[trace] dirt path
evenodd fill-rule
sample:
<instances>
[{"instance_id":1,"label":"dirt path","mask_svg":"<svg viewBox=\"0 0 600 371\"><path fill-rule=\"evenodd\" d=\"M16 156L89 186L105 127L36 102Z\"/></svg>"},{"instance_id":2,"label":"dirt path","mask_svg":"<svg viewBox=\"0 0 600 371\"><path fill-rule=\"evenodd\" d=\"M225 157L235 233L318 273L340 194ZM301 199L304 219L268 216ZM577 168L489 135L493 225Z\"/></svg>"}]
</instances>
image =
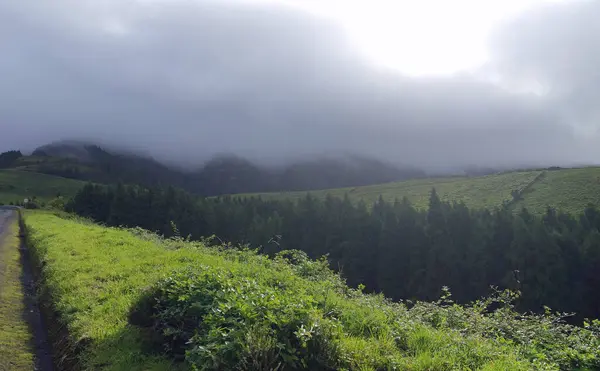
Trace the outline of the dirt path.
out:
<instances>
[{"instance_id":1,"label":"dirt path","mask_svg":"<svg viewBox=\"0 0 600 371\"><path fill-rule=\"evenodd\" d=\"M34 370L49 371L53 369L44 325L41 318L35 295L35 289L29 256L19 235L18 213L11 208L0 207L0 371L7 371Z\"/></svg>"}]
</instances>

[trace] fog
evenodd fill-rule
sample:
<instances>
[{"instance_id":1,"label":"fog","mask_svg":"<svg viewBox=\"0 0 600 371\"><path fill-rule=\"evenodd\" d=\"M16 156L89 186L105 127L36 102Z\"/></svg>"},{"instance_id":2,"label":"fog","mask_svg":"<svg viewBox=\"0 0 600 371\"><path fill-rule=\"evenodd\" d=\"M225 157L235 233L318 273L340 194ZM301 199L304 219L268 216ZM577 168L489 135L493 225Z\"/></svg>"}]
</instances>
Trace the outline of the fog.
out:
<instances>
[{"instance_id":1,"label":"fog","mask_svg":"<svg viewBox=\"0 0 600 371\"><path fill-rule=\"evenodd\" d=\"M528 10L497 25L489 41L490 59L479 68L444 76L412 77L378 66L361 54L342 27L330 19L273 1L58 0L50 2L0 0L0 74L0 150L19 148L26 150L60 139L82 139L143 152L163 161L195 165L218 153L233 153L260 161L273 163L316 154L356 153L435 170L471 165L502 166L592 164L599 162L600 72L600 2L591 1L554 2Z\"/></svg>"}]
</instances>

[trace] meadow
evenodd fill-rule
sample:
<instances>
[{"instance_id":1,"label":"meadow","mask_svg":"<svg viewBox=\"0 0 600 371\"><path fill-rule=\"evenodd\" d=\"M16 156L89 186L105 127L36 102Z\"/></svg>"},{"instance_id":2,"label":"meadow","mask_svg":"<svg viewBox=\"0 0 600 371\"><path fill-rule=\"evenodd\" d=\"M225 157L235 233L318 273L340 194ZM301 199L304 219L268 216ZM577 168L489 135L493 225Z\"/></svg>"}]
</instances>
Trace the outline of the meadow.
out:
<instances>
[{"instance_id":1,"label":"meadow","mask_svg":"<svg viewBox=\"0 0 600 371\"><path fill-rule=\"evenodd\" d=\"M60 195L66 198L72 197L86 182L50 175L27 171L11 170L0 170L0 204L7 204L11 202L21 202L26 198L31 198L34 196L41 201L48 201Z\"/></svg>"},{"instance_id":2,"label":"meadow","mask_svg":"<svg viewBox=\"0 0 600 371\"><path fill-rule=\"evenodd\" d=\"M469 370L593 369L600 366L599 323L593 323L584 328L567 326L555 315L528 316L515 313L510 305L516 293L500 292L492 298L466 306L453 305L449 291L437 303L394 304L380 295L368 295L346 286L342 279L328 269L325 260L309 260L301 251L281 253L273 260L250 251L207 246L201 242L188 242L178 237L166 239L140 229L106 228L78 218L37 211L26 211L27 243L41 276L42 296L56 316L52 327L64 329L54 340L60 369L110 370L247 369L281 370L298 369L331 370L335 369L358 370L400 369L405 370Z\"/></svg>"},{"instance_id":3,"label":"meadow","mask_svg":"<svg viewBox=\"0 0 600 371\"><path fill-rule=\"evenodd\" d=\"M328 195L336 197L343 197L347 194L351 200L357 201L361 200L370 205L377 201L380 196L387 201L393 201L405 197L418 209L427 208L430 191L435 188L441 199L445 201L451 201L464 202L468 207L473 208L495 207L501 205L503 201L508 201L512 200L511 191L526 188L542 171L527 171L525 172L514 172L476 177L447 177L419 179L359 187L332 189L308 192L318 198L324 198ZM293 192L246 194L239 196L259 196L265 200L274 199L298 199L306 196L307 192L303 191Z\"/></svg>"},{"instance_id":4,"label":"meadow","mask_svg":"<svg viewBox=\"0 0 600 371\"><path fill-rule=\"evenodd\" d=\"M587 168L565 169L554 171L546 171L542 177L532 185L531 189L527 190L523 195L523 200L516 204L515 208L519 209L524 206L533 213L538 214L544 213L549 205L559 210L573 214L580 213L588 204L600 205L600 168L594 167Z\"/></svg>"}]
</instances>

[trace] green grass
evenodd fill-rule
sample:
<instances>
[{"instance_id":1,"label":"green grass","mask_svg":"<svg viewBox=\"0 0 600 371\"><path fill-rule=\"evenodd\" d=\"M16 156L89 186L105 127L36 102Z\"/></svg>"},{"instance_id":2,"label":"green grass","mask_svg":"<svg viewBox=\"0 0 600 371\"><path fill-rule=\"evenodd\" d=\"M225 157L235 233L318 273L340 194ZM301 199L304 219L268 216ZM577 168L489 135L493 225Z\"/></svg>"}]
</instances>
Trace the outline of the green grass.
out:
<instances>
[{"instance_id":1,"label":"green grass","mask_svg":"<svg viewBox=\"0 0 600 371\"><path fill-rule=\"evenodd\" d=\"M19 201L23 201L24 198L30 198L34 196L43 201L47 201L53 199L59 194L65 197L72 197L85 183L85 182L44 174L26 171L12 170L0 170L0 204Z\"/></svg>"},{"instance_id":2,"label":"green grass","mask_svg":"<svg viewBox=\"0 0 600 371\"><path fill-rule=\"evenodd\" d=\"M503 201L512 199L511 194L513 190L524 188L539 175L541 171L528 171L524 172L514 172L478 177L449 177L412 180L368 186L315 191L310 191L311 195L323 198L328 194L342 198L347 193L352 200L364 200L368 205L373 203L381 196L388 201L407 197L415 207L423 209L427 207L430 192L434 187L443 200L464 202L467 206L478 208L500 206ZM307 192L287 192L285 193L272 193L250 194L254 196L259 195L264 199L297 199L305 196Z\"/></svg>"},{"instance_id":3,"label":"green grass","mask_svg":"<svg viewBox=\"0 0 600 371\"><path fill-rule=\"evenodd\" d=\"M312 314L325 323L325 316L336 312L335 327L341 334L332 340L334 348L343 354L349 368L366 370L396 366L400 369L419 370L479 369L490 370L524 370L532 368L528 362L519 358L519 352L506 345L474 335L465 335L449 329L437 330L425 322L412 317L404 307L387 303L382 297L365 295L332 289L329 281L301 277L290 265L276 262L252 253L233 253L205 247L201 244L166 241L149 234L142 238L127 231L61 218L46 212L26 212L28 240L36 261L42 268L43 284L58 316L59 324L68 330L68 349L80 344L77 362L84 370L161 370L188 369L183 365L176 365L164 356L148 353L146 332L128 322L128 316L134 307L158 281L186 268L201 272L217 272L216 277L231 276L232 291L246 283L279 295L286 292L283 287L300 294L280 298L283 302L305 300ZM271 302L267 305L280 305L281 301ZM251 294L264 299L258 291ZM324 300L326 308L318 307Z\"/></svg>"},{"instance_id":4,"label":"green grass","mask_svg":"<svg viewBox=\"0 0 600 371\"><path fill-rule=\"evenodd\" d=\"M25 317L26 310L24 302L24 293L21 280L22 269L20 262L18 227L16 220L9 227L4 239L0 238L0 371L34 370L34 356L31 346L31 331Z\"/></svg>"},{"instance_id":5,"label":"green grass","mask_svg":"<svg viewBox=\"0 0 600 371\"><path fill-rule=\"evenodd\" d=\"M533 185L531 189L524 194L524 200L516 205L516 208L525 207L532 212L538 214L544 213L549 205L564 212L575 213L581 213L588 204L600 205L600 168L596 167L589 168L567 169L556 171L547 171L543 177Z\"/></svg>"}]
</instances>

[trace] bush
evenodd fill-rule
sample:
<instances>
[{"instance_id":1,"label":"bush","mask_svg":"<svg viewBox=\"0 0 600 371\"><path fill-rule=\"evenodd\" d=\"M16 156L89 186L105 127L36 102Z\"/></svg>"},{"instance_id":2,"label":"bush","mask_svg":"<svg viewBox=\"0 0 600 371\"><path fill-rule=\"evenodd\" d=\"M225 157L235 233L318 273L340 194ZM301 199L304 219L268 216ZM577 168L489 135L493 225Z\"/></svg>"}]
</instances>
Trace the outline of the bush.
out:
<instances>
[{"instance_id":1,"label":"bush","mask_svg":"<svg viewBox=\"0 0 600 371\"><path fill-rule=\"evenodd\" d=\"M270 277L250 277L233 273L223 269L201 266L175 273L160 282L138 307L138 317L142 308L147 311L139 320L152 323L153 327L159 334L166 351L176 357L183 356L196 369L208 370L223 369L251 369L270 370L307 368L317 370L333 370L341 366L336 362L339 357L334 342L339 336L339 330L334 321L323 318L315 300L292 276L289 281L282 281L275 285L269 284ZM154 306L149 309L148 300L155 302Z\"/></svg>"},{"instance_id":2,"label":"bush","mask_svg":"<svg viewBox=\"0 0 600 371\"><path fill-rule=\"evenodd\" d=\"M342 281L318 261L310 261L303 253L295 251L282 252L273 261L265 260L249 251L242 252L228 251L222 253L235 260L262 260L269 268L261 274L228 270L220 267L199 266L175 272L154 286L144 297L134 312L139 324L151 327L158 336L154 340L175 359L184 359L196 370L235 369L253 370L416 369L448 370L456 368L485 369L593 370L600 367L599 321L594 321L581 328L565 324L565 314L554 314L549 311L541 315L516 313L513 304L520 294L509 291L496 291L494 295L465 306L454 304L448 289L444 289L441 299L434 303L417 302L410 306L391 302L381 296L366 295L343 286ZM506 357L509 350L516 358Z\"/></svg>"},{"instance_id":3,"label":"bush","mask_svg":"<svg viewBox=\"0 0 600 371\"><path fill-rule=\"evenodd\" d=\"M586 321L584 328L567 324L565 320L571 315L564 313L554 313L547 307L544 314L520 314L514 310L514 302L519 299L521 293L508 290L499 291L495 288L493 295L464 306L452 303L450 291L445 287L443 297L435 303L418 302L411 310L412 315L440 330L448 329L457 330L465 334L483 336L518 348L520 353L535 364L537 369L586 370L600 370L600 320Z\"/></svg>"}]
</instances>

